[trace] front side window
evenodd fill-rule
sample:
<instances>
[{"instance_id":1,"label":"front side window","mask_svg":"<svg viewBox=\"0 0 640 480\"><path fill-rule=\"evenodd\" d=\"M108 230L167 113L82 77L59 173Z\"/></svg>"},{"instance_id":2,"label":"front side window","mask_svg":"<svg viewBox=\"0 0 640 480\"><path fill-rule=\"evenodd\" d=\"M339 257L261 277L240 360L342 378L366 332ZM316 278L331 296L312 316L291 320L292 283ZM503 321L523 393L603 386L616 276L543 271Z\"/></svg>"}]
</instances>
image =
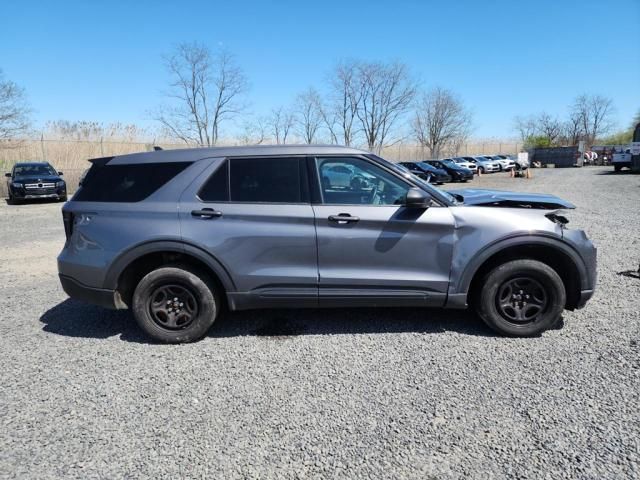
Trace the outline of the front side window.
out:
<instances>
[{"instance_id":1,"label":"front side window","mask_svg":"<svg viewBox=\"0 0 640 480\"><path fill-rule=\"evenodd\" d=\"M361 158L317 158L316 163L318 175L320 182L322 199L324 204L365 205L399 205L403 204L408 190L410 186L395 176L376 165L362 159Z\"/></svg>"},{"instance_id":2,"label":"front side window","mask_svg":"<svg viewBox=\"0 0 640 480\"><path fill-rule=\"evenodd\" d=\"M266 157L268 158L241 158L231 159L229 164L230 170L230 202L271 203L303 203L307 186L301 182L301 167L299 158Z\"/></svg>"}]
</instances>

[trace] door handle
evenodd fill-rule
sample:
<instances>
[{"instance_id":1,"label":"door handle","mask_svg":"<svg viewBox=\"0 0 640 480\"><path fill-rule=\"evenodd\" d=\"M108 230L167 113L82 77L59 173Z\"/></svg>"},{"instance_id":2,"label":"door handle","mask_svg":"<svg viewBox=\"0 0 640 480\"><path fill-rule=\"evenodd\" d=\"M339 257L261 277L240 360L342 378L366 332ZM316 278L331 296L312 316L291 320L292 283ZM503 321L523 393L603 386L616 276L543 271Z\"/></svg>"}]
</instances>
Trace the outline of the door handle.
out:
<instances>
[{"instance_id":1,"label":"door handle","mask_svg":"<svg viewBox=\"0 0 640 480\"><path fill-rule=\"evenodd\" d=\"M341 213L337 215L330 215L328 218L329 221L336 222L340 224L344 224L348 223L357 222L361 219L360 218L356 216L352 216L349 214L345 213Z\"/></svg>"},{"instance_id":2,"label":"door handle","mask_svg":"<svg viewBox=\"0 0 640 480\"><path fill-rule=\"evenodd\" d=\"M191 215L195 217L200 217L204 219L210 219L220 217L222 216L222 212L214 210L215 209L209 208L204 208L200 210L192 210Z\"/></svg>"}]
</instances>

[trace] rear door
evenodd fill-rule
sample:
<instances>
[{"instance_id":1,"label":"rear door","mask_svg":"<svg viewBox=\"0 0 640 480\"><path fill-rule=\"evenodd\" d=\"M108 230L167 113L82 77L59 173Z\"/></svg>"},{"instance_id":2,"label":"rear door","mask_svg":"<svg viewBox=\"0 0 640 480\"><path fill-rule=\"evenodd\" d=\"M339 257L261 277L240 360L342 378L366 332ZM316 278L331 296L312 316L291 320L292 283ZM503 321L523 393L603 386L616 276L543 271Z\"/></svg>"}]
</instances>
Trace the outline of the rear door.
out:
<instances>
[{"instance_id":1,"label":"rear door","mask_svg":"<svg viewBox=\"0 0 640 480\"><path fill-rule=\"evenodd\" d=\"M406 208L402 203L411 185L384 168L364 157L320 157L311 161L312 185L318 242L319 294L321 306L352 305L398 305L441 306L445 302L452 256L454 221L447 207L435 205L427 209ZM347 166L359 180L347 186L328 183L326 172L337 164Z\"/></svg>"},{"instance_id":2,"label":"rear door","mask_svg":"<svg viewBox=\"0 0 640 480\"><path fill-rule=\"evenodd\" d=\"M289 304L293 297L298 305L317 306L317 252L313 210L309 201L307 167L304 157L244 158L216 159L197 181L183 193L180 204L180 212L182 236L185 241L205 250L221 263L233 279L236 290L229 295L236 308Z\"/></svg>"}]
</instances>

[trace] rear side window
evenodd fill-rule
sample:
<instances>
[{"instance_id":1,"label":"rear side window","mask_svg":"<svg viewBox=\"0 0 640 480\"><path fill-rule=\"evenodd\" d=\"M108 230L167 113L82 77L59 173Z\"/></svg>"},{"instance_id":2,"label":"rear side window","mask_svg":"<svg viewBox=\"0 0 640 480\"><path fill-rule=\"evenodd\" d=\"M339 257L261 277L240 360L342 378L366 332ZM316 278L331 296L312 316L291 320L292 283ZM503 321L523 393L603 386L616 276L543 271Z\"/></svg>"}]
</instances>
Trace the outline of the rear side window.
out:
<instances>
[{"instance_id":1,"label":"rear side window","mask_svg":"<svg viewBox=\"0 0 640 480\"><path fill-rule=\"evenodd\" d=\"M172 162L170 163L159 163L112 165L101 165L95 164L91 167L82 181L82 186L72 200L77 201L108 202L137 202L145 199L189 166L191 162Z\"/></svg>"},{"instance_id":2,"label":"rear side window","mask_svg":"<svg viewBox=\"0 0 640 480\"><path fill-rule=\"evenodd\" d=\"M308 185L301 181L301 162L299 158L285 158L276 157L272 158L238 158L230 160L230 198L231 202L301 203L306 201Z\"/></svg>"}]
</instances>

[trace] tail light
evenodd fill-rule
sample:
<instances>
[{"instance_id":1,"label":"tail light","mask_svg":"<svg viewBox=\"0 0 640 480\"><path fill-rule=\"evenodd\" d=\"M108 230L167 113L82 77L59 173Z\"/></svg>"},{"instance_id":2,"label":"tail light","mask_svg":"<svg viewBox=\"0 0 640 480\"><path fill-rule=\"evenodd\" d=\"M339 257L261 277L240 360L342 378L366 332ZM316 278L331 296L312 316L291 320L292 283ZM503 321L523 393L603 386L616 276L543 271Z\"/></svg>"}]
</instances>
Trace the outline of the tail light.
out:
<instances>
[{"instance_id":1,"label":"tail light","mask_svg":"<svg viewBox=\"0 0 640 480\"><path fill-rule=\"evenodd\" d=\"M73 226L74 216L72 212L64 211L62 213L65 232L66 237L67 241L69 240L72 234L73 230Z\"/></svg>"}]
</instances>

